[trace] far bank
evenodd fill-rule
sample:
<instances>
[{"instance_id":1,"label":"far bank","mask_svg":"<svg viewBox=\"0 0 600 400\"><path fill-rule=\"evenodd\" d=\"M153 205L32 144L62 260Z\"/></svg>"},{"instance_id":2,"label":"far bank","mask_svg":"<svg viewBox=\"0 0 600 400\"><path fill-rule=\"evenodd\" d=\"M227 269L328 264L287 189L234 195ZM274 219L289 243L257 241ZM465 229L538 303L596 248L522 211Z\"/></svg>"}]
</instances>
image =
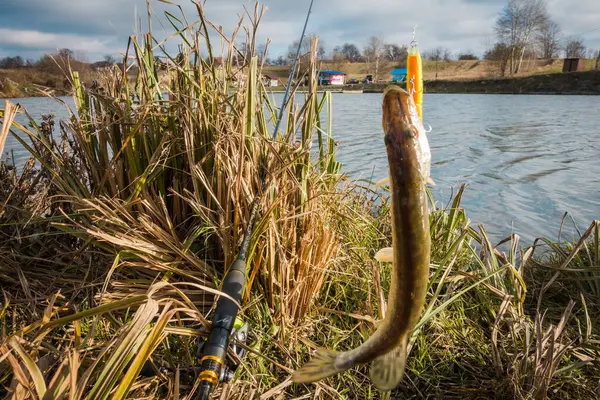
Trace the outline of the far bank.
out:
<instances>
[{"instance_id":1,"label":"far bank","mask_svg":"<svg viewBox=\"0 0 600 400\"><path fill-rule=\"evenodd\" d=\"M463 93L476 94L533 94L544 95L548 94L559 95L600 95L600 71L586 71L580 72L554 74L534 75L523 77L512 78L456 80L426 80L424 84L426 93L442 93L459 94ZM333 86L322 86L320 90L354 94L359 93L383 93L386 87L393 83L386 83ZM283 91L283 87L272 88L274 92ZM403 82L398 86L405 87Z\"/></svg>"},{"instance_id":2,"label":"far bank","mask_svg":"<svg viewBox=\"0 0 600 400\"><path fill-rule=\"evenodd\" d=\"M542 95L546 94L565 95L600 95L600 71L586 71L582 72L539 74L512 78L445 79L425 80L425 93L478 94L535 94ZM11 80L0 81L0 98L34 97L44 95L39 89L46 87L38 82L34 84L20 84ZM329 91L353 94L360 93L382 93L391 82L380 83L326 86L321 86L318 91ZM50 93L58 96L70 94L69 86L66 81L63 85L54 85L54 87L48 87ZM281 92L285 90L283 86L271 87L271 92ZM398 83L401 87L405 87L405 83ZM300 88L301 93L304 88Z\"/></svg>"}]
</instances>

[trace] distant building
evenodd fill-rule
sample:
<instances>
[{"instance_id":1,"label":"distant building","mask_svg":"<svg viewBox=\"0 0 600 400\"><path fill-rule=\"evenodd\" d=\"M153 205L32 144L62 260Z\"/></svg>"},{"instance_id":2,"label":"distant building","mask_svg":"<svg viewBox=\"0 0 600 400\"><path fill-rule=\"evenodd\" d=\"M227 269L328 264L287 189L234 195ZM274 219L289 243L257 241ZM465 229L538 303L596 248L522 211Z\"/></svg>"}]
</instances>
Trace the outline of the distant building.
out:
<instances>
[{"instance_id":1,"label":"distant building","mask_svg":"<svg viewBox=\"0 0 600 400\"><path fill-rule=\"evenodd\" d=\"M110 71L112 68L113 64L110 63L105 61L101 61L93 63L92 62L91 66L94 70L95 71Z\"/></svg>"},{"instance_id":2,"label":"distant building","mask_svg":"<svg viewBox=\"0 0 600 400\"><path fill-rule=\"evenodd\" d=\"M265 74L264 76L263 74L263 78L266 86L275 87L275 86L279 86L279 79L277 76L269 74Z\"/></svg>"},{"instance_id":3,"label":"distant building","mask_svg":"<svg viewBox=\"0 0 600 400\"><path fill-rule=\"evenodd\" d=\"M392 81L393 82L404 82L406 79L407 72L407 68L395 68L395 69L391 71Z\"/></svg>"},{"instance_id":4,"label":"distant building","mask_svg":"<svg viewBox=\"0 0 600 400\"><path fill-rule=\"evenodd\" d=\"M574 72L583 71L585 68L585 61L584 59L576 58L565 58L564 61L563 68L563 72Z\"/></svg>"},{"instance_id":5,"label":"distant building","mask_svg":"<svg viewBox=\"0 0 600 400\"><path fill-rule=\"evenodd\" d=\"M346 74L342 72L331 70L323 70L319 71L318 80L318 85L344 85L345 81Z\"/></svg>"}]
</instances>

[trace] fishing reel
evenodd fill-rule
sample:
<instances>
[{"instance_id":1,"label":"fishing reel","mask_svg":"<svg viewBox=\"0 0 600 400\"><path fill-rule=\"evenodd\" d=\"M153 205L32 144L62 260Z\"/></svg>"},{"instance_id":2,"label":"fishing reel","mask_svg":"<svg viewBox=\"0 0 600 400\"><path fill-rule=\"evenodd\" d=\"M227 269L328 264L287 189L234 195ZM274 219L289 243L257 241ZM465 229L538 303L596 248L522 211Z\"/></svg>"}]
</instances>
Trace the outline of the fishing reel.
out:
<instances>
[{"instance_id":1,"label":"fishing reel","mask_svg":"<svg viewBox=\"0 0 600 400\"><path fill-rule=\"evenodd\" d=\"M211 353L210 345L207 346L210 336L198 344L197 352L197 356L200 361L200 366L183 367L179 368L183 375L185 380L192 384L194 380L200 380L198 399L204 400L208 400L213 389L220 383L225 383L232 380L240 364L247 354L247 350L243 347L247 343L249 331L249 324L236 317L232 330L227 341L229 347L235 356L227 357L228 350L224 349L222 357L214 356L214 345L212 355L207 355L207 350ZM169 367L156 365L149 359L141 369L140 376L149 377L155 377L158 372L164 374L175 374L175 370ZM203 329L204 333L209 333Z\"/></svg>"},{"instance_id":2,"label":"fishing reel","mask_svg":"<svg viewBox=\"0 0 600 400\"><path fill-rule=\"evenodd\" d=\"M241 360L245 358L247 351L243 346L247 343L247 341L249 330L249 324L236 317L233 329L229 337L229 347L235 355L237 360ZM218 374L218 383L226 383L232 380L240 364L235 362L229 357L225 357L224 363ZM204 353L204 348L207 341L203 339L198 346L197 353L197 357L201 360Z\"/></svg>"}]
</instances>

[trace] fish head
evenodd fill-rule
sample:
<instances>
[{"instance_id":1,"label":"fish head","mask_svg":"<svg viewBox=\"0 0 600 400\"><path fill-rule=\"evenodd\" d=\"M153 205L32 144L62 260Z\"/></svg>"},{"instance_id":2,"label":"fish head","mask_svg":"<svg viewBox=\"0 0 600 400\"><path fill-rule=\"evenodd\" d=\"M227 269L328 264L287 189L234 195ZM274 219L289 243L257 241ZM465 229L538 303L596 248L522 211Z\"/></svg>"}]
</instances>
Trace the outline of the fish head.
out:
<instances>
[{"instance_id":1,"label":"fish head","mask_svg":"<svg viewBox=\"0 0 600 400\"><path fill-rule=\"evenodd\" d=\"M383 129L386 134L386 143L390 143L395 148L402 148L406 149L412 153L418 163L420 171L424 181L426 182L430 179L431 153L429 144L426 133L418 113L412 96L405 90L397 86L390 86L384 91L383 106Z\"/></svg>"}]
</instances>

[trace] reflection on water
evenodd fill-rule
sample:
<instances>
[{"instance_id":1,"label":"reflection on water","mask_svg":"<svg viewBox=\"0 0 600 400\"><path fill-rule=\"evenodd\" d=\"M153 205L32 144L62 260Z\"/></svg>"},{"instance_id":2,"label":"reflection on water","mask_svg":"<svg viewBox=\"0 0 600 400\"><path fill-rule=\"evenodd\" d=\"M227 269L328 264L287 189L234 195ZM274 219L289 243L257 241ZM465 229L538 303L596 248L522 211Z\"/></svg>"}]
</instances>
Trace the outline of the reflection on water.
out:
<instances>
[{"instance_id":1,"label":"reflection on water","mask_svg":"<svg viewBox=\"0 0 600 400\"><path fill-rule=\"evenodd\" d=\"M463 204L473 222L485 224L487 232L495 239L500 239L513 232L519 234L528 242L539 236L556 237L563 212L568 211L582 227L600 216L600 102L597 97L575 96L450 95L430 95L425 96L425 123L431 125L433 129L429 136L432 153L432 176L438 185L432 189L440 205L446 204L451 194L463 182L469 185L464 197ZM339 141L338 158L344 165L343 171L353 178L377 180L387 175L387 161L381 125L381 94L334 94L333 99L333 130L335 139ZM63 119L69 115L63 106L44 98L18 99L38 121L41 114L51 111ZM6 149L14 149L16 164L21 165L28 155L10 135ZM72 98L63 98L69 105L73 105Z\"/></svg>"}]
</instances>

